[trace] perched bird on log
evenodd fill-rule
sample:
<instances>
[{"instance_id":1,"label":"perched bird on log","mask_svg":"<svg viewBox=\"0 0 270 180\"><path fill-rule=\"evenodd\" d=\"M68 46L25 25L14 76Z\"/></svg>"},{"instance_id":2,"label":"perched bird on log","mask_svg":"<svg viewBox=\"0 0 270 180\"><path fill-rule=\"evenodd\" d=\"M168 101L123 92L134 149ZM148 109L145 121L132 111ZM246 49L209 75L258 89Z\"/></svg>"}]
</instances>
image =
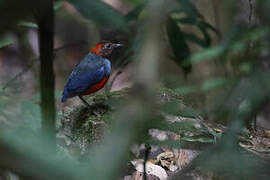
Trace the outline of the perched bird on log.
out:
<instances>
[{"instance_id":1,"label":"perched bird on log","mask_svg":"<svg viewBox=\"0 0 270 180\"><path fill-rule=\"evenodd\" d=\"M90 51L76 66L70 75L64 88L62 96L62 102L65 102L69 98L77 96L89 107L90 107L86 100L81 97L87 95L94 93L103 88L108 80L111 73L111 64L109 59L108 59L111 55L114 49L121 47L123 45L109 42L103 42L95 45Z\"/></svg>"}]
</instances>

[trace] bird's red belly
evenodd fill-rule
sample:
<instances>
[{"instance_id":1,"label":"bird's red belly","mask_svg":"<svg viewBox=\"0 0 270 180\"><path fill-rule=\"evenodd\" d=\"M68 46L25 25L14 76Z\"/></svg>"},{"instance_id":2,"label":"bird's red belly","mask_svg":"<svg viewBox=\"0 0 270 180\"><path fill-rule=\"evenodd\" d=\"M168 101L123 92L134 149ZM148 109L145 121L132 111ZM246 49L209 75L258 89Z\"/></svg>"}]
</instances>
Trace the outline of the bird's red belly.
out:
<instances>
[{"instance_id":1,"label":"bird's red belly","mask_svg":"<svg viewBox=\"0 0 270 180\"><path fill-rule=\"evenodd\" d=\"M80 94L82 95L88 95L93 93L99 90L104 87L104 86L108 80L109 78L110 77L106 77L102 79L99 83L92 86L87 90L84 92Z\"/></svg>"}]
</instances>

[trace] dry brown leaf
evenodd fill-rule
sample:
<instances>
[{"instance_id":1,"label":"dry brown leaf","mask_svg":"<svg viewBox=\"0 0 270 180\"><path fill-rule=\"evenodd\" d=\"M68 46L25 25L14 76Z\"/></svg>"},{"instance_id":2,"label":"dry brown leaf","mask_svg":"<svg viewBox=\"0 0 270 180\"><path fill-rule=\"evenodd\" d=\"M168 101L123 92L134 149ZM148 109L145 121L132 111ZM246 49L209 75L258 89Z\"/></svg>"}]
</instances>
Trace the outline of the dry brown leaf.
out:
<instances>
[{"instance_id":1,"label":"dry brown leaf","mask_svg":"<svg viewBox=\"0 0 270 180\"><path fill-rule=\"evenodd\" d=\"M157 161L160 162L161 166L163 167L167 167L169 170L172 165L173 165L174 161L173 160L174 156L173 152L167 151L163 153L162 153L157 156Z\"/></svg>"}]
</instances>

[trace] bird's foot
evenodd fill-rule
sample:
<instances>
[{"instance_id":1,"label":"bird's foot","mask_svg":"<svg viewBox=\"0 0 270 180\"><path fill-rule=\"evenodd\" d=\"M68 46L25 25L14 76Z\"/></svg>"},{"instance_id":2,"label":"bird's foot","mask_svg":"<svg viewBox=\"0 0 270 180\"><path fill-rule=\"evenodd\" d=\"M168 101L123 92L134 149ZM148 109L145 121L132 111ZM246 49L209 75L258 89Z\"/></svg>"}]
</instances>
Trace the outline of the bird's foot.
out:
<instances>
[{"instance_id":1,"label":"bird's foot","mask_svg":"<svg viewBox=\"0 0 270 180\"><path fill-rule=\"evenodd\" d=\"M98 117L101 117L101 114L96 111L94 111L93 109L92 114Z\"/></svg>"},{"instance_id":2,"label":"bird's foot","mask_svg":"<svg viewBox=\"0 0 270 180\"><path fill-rule=\"evenodd\" d=\"M96 109L95 106L87 105L86 105L84 109L85 109L85 111L92 114L93 115L98 116L96 117L101 117L101 114L99 112L94 109Z\"/></svg>"}]
</instances>

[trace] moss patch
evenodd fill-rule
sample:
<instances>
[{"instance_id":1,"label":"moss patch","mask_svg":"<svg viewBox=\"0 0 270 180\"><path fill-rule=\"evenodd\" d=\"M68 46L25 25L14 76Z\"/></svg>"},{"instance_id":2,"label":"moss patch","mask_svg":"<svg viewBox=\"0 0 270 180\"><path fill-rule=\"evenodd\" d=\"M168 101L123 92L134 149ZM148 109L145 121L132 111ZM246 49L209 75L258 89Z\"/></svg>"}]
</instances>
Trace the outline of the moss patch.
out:
<instances>
[{"instance_id":1,"label":"moss patch","mask_svg":"<svg viewBox=\"0 0 270 180\"><path fill-rule=\"evenodd\" d=\"M90 145L98 143L101 138L108 127L108 124L113 120L112 116L112 112L116 110L120 100L123 100L126 96L129 90L125 89L124 90L112 92L105 92L96 94L87 98L86 97L87 102L91 104L91 108L87 107L83 104L79 106L67 107L63 110L60 120L58 124L58 136L63 139L65 136L64 140L68 146L78 146L81 150L86 151Z\"/></svg>"},{"instance_id":2,"label":"moss patch","mask_svg":"<svg viewBox=\"0 0 270 180\"><path fill-rule=\"evenodd\" d=\"M88 108L83 104L79 106L67 107L63 110L59 125L59 134L61 134L68 138L70 142L69 145L75 145L79 147L84 153L91 145L99 143L99 141L105 132L110 129L110 124L116 119L113 116L113 112L117 110L121 107L121 102L126 99L129 91L128 89L118 91L98 93L85 99L93 106L90 108ZM163 87L157 92L157 98L160 105L172 102L177 102L177 105L183 105L181 95L177 94L173 90ZM179 106L177 108L179 111Z\"/></svg>"}]
</instances>

